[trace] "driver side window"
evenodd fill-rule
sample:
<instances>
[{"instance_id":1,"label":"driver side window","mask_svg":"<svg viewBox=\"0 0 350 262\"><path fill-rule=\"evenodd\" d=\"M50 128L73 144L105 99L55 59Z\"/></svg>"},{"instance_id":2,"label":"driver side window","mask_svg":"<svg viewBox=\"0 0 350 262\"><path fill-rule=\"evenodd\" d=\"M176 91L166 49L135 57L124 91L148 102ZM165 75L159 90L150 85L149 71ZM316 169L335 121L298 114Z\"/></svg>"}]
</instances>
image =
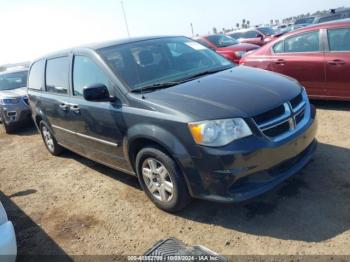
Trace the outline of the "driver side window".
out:
<instances>
[{"instance_id":1,"label":"driver side window","mask_svg":"<svg viewBox=\"0 0 350 262\"><path fill-rule=\"evenodd\" d=\"M104 84L108 88L108 79L102 70L88 57L78 55L74 57L73 72L73 96L83 96L83 91L85 87L95 84Z\"/></svg>"}]
</instances>

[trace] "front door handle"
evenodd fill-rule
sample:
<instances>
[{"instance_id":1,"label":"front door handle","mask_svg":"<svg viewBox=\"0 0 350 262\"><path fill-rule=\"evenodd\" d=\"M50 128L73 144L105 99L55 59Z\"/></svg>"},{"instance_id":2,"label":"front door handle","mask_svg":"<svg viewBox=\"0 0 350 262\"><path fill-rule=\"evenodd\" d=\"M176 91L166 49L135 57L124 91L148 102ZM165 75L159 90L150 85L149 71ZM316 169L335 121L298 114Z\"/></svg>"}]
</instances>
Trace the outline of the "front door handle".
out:
<instances>
[{"instance_id":1,"label":"front door handle","mask_svg":"<svg viewBox=\"0 0 350 262\"><path fill-rule=\"evenodd\" d=\"M336 66L337 65L342 65L346 64L346 62L342 60L338 59L336 59L334 60L333 60L326 62L330 65Z\"/></svg>"},{"instance_id":2,"label":"front door handle","mask_svg":"<svg viewBox=\"0 0 350 262\"><path fill-rule=\"evenodd\" d=\"M286 61L283 59L279 59L274 63L280 65L285 65Z\"/></svg>"},{"instance_id":3,"label":"front door handle","mask_svg":"<svg viewBox=\"0 0 350 262\"><path fill-rule=\"evenodd\" d=\"M80 109L79 105L75 104L70 104L70 110L73 111L73 112L78 114L79 112L80 114Z\"/></svg>"},{"instance_id":4,"label":"front door handle","mask_svg":"<svg viewBox=\"0 0 350 262\"><path fill-rule=\"evenodd\" d=\"M68 111L69 107L70 107L69 104L62 102L63 103L59 104L60 109L64 111Z\"/></svg>"}]
</instances>

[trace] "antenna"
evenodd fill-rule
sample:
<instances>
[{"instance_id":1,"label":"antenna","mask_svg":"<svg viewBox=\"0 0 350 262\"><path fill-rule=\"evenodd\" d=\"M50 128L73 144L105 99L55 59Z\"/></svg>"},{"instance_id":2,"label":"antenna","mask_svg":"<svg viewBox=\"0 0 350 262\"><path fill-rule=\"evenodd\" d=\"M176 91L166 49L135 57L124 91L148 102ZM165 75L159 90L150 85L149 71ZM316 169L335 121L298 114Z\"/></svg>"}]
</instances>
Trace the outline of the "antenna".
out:
<instances>
[{"instance_id":1,"label":"antenna","mask_svg":"<svg viewBox=\"0 0 350 262\"><path fill-rule=\"evenodd\" d=\"M124 7L124 5L123 1L121 1L121 5L124 17L125 24L128 36L129 38L130 36L130 34L128 24L126 15Z\"/></svg>"}]
</instances>

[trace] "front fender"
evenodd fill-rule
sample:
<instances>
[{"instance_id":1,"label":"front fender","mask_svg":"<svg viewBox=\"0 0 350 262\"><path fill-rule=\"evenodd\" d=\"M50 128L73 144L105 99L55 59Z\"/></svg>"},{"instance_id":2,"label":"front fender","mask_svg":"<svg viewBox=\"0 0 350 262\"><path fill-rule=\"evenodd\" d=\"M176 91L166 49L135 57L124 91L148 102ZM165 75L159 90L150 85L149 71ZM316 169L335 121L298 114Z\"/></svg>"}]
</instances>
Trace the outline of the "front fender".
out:
<instances>
[{"instance_id":1,"label":"front fender","mask_svg":"<svg viewBox=\"0 0 350 262\"><path fill-rule=\"evenodd\" d=\"M152 141L160 145L166 149L173 157L178 158L187 157L189 154L183 144L169 131L161 127L149 124L137 124L130 128L127 133L126 139L126 143L125 145L128 153L129 147L135 140L140 139L147 139Z\"/></svg>"},{"instance_id":2,"label":"front fender","mask_svg":"<svg viewBox=\"0 0 350 262\"><path fill-rule=\"evenodd\" d=\"M138 124L128 129L127 135L123 144L124 155L128 157L129 163L133 163L129 157L129 151L130 147L136 140L141 139L145 139L153 142L159 145L165 149L175 161L177 163L183 174L188 188L191 195L192 195L193 183L189 177L191 172L188 172L189 168L192 172L193 164L190 155L185 147L182 142L169 131L161 127L149 124Z\"/></svg>"}]
</instances>

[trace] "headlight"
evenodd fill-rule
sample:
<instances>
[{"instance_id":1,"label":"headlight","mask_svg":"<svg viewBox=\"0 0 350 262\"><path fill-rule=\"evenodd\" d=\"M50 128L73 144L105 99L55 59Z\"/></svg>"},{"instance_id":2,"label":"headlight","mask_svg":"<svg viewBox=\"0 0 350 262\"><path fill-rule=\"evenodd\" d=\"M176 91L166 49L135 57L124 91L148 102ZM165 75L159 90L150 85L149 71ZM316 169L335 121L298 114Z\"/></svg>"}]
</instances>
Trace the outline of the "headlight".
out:
<instances>
[{"instance_id":1,"label":"headlight","mask_svg":"<svg viewBox=\"0 0 350 262\"><path fill-rule=\"evenodd\" d=\"M17 104L18 103L21 101L21 98L19 97L15 98L12 98L0 99L0 104L5 105Z\"/></svg>"},{"instance_id":2,"label":"headlight","mask_svg":"<svg viewBox=\"0 0 350 262\"><path fill-rule=\"evenodd\" d=\"M237 51L236 50L235 55L240 58L241 57L242 57L247 53L244 51Z\"/></svg>"},{"instance_id":3,"label":"headlight","mask_svg":"<svg viewBox=\"0 0 350 262\"><path fill-rule=\"evenodd\" d=\"M212 120L190 123L188 125L192 135L196 143L202 145L216 147L223 146L237 139L245 137L251 135L252 133L246 122L240 118L233 118L235 119L216 120Z\"/></svg>"}]
</instances>

